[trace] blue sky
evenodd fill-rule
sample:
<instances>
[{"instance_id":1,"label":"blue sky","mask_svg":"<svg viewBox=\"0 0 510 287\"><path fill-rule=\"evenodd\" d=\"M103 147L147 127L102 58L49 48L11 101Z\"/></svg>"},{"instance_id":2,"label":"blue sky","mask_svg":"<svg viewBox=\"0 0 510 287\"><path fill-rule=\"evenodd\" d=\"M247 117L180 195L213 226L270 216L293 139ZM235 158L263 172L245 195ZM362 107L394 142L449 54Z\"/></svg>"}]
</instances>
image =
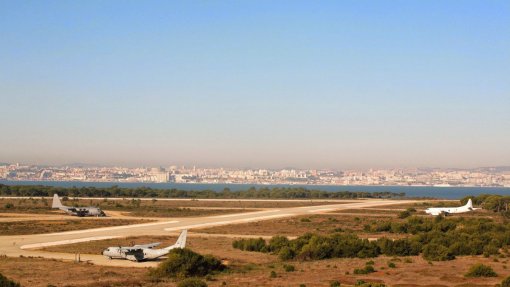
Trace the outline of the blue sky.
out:
<instances>
[{"instance_id":1,"label":"blue sky","mask_svg":"<svg viewBox=\"0 0 510 287\"><path fill-rule=\"evenodd\" d=\"M510 164L510 1L8 1L0 0L0 162L55 164L77 162L126 165L163 165L178 164L235 167L361 168L396 167L471 167Z\"/></svg>"}]
</instances>

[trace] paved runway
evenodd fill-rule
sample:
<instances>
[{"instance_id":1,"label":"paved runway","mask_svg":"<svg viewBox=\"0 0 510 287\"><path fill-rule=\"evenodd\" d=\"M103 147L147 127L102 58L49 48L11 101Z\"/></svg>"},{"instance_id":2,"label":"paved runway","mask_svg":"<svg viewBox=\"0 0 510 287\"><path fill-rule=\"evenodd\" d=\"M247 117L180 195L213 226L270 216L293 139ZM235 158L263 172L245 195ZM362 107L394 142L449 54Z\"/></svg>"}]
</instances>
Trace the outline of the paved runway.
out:
<instances>
[{"instance_id":1,"label":"paved runway","mask_svg":"<svg viewBox=\"0 0 510 287\"><path fill-rule=\"evenodd\" d=\"M100 228L45 234L30 235L0 236L0 255L4 255L16 257L21 255L26 256L38 256L57 259L74 260L75 254L48 252L33 250L35 248L96 240L102 240L110 238L116 238L145 235L167 235L183 229L201 228L214 226L257 221L308 214L322 213L337 210L362 208L414 202L414 200L387 200L367 199L348 203L312 206L272 209L260 211L203 217L179 218L164 221L130 225ZM125 260L109 260L101 255L95 255L81 254L81 260L100 265L142 267L155 266L158 262L146 262L138 263Z\"/></svg>"}]
</instances>

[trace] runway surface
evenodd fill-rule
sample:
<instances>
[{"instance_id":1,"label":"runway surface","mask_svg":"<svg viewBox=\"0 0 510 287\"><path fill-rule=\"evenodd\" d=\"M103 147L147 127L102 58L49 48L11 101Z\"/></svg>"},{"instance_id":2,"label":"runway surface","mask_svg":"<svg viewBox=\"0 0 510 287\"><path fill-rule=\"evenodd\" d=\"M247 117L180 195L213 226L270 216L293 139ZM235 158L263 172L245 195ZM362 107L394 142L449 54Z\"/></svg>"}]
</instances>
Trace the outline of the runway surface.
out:
<instances>
[{"instance_id":1,"label":"runway surface","mask_svg":"<svg viewBox=\"0 0 510 287\"><path fill-rule=\"evenodd\" d=\"M106 239L146 235L169 235L183 229L191 229L258 221L308 214L326 213L337 210L353 209L416 202L415 200L387 200L369 199L354 202L350 200L346 203L312 206L271 209L260 211L201 217L178 218L148 223L80 230L46 234L5 236L0 236L0 255L5 255L13 257L28 256L68 260L74 260L76 255L74 254L39 251L34 249L43 247ZM144 262L138 263L125 260L109 260L101 255L80 254L81 260L100 265L115 266L146 267L157 265L157 262Z\"/></svg>"}]
</instances>

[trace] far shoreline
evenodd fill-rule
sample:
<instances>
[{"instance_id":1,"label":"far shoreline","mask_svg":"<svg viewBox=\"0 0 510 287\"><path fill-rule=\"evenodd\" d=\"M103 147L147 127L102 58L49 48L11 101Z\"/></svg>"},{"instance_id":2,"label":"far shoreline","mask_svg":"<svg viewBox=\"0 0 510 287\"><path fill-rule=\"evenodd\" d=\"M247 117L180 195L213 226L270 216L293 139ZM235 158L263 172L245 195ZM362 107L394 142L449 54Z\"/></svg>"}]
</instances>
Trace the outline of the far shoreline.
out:
<instances>
[{"instance_id":1,"label":"far shoreline","mask_svg":"<svg viewBox=\"0 0 510 287\"><path fill-rule=\"evenodd\" d=\"M216 192L220 192L227 188L232 191L246 190L252 188L260 189L263 188L301 188L311 190L334 192L341 192L345 191L354 192L381 192L404 193L404 198L424 198L459 199L469 196L476 196L482 194L492 194L510 196L510 187L484 186L485 187L469 186L430 186L374 185L365 186L363 185L335 185L301 184L250 184L232 183L228 184L218 183L160 183L138 182L113 182L109 181L105 182L69 181L24 181L20 180L12 181L0 180L0 184L9 185L17 185L34 186L38 185L70 188L74 187L79 188L83 187L104 188L108 188L114 186L121 188L134 188L167 189L172 189L190 191L208 190Z\"/></svg>"}]
</instances>

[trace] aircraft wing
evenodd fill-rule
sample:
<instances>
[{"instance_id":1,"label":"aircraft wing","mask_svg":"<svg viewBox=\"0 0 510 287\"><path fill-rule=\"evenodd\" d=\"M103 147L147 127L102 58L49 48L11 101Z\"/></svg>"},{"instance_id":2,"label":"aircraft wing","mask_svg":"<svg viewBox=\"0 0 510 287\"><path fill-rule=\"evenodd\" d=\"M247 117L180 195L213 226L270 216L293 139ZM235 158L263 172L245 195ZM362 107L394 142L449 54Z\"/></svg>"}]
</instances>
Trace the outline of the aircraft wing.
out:
<instances>
[{"instance_id":1,"label":"aircraft wing","mask_svg":"<svg viewBox=\"0 0 510 287\"><path fill-rule=\"evenodd\" d=\"M153 243L141 245L135 245L130 248L137 249L141 249L146 248L151 249L155 247L160 245L162 243L158 242L157 243Z\"/></svg>"}]
</instances>

